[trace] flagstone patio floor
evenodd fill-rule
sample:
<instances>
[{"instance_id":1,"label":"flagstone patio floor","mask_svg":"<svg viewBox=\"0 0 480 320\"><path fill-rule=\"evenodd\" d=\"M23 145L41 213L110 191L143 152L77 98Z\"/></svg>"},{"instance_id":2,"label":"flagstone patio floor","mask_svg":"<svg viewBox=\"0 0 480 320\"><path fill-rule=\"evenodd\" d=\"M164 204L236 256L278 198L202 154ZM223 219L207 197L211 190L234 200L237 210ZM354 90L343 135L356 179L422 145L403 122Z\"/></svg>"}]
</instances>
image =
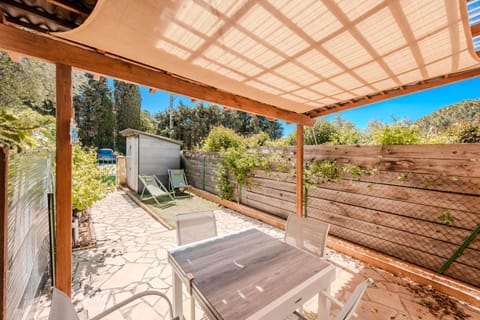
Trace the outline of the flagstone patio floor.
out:
<instances>
[{"instance_id":1,"label":"flagstone patio floor","mask_svg":"<svg viewBox=\"0 0 480 320\"><path fill-rule=\"evenodd\" d=\"M72 299L78 311L87 311L91 317L118 302L136 293L149 289L159 290L172 297L171 268L167 261L167 250L175 246L175 230L168 230L154 219L121 191L116 191L105 199L96 203L92 208L92 215L98 247L73 253L73 289ZM359 319L378 320L437 319L463 319L461 313L449 305L451 299L447 297L447 302L438 302L428 295L423 297L409 288L416 285L408 279L400 278L382 270L328 249L326 258L337 265L337 275L331 289L332 295L341 300L345 300L359 282L368 277L375 279L375 284L368 289L357 311ZM128 305L104 319L168 319L167 304L158 297L148 297ZM216 207L216 214L218 233L224 234L253 226L278 239L283 239L283 231L227 209ZM45 294L38 299L32 308L30 319L46 320L48 316L50 302L49 295ZM459 302L459 309L470 315L469 320L480 320L480 311ZM187 319L189 319L189 296L185 294L184 306ZM314 309L315 298L304 306L307 311ZM195 197L199 207L204 207L206 200ZM197 309L197 319L201 317L202 311ZM444 315L446 310L455 314ZM177 200L177 205L181 207L181 200ZM333 307L332 315L338 310Z\"/></svg>"}]
</instances>

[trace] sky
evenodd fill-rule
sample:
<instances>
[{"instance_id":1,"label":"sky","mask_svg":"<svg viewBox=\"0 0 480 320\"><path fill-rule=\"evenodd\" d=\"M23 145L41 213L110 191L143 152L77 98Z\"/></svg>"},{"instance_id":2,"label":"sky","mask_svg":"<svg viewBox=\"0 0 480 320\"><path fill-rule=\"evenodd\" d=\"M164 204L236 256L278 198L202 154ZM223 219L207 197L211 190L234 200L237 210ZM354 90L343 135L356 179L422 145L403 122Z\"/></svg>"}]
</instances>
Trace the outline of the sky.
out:
<instances>
[{"instance_id":1,"label":"sky","mask_svg":"<svg viewBox=\"0 0 480 320\"><path fill-rule=\"evenodd\" d=\"M392 118L399 119L407 119L414 121L436 110L451 104L470 99L480 98L480 77L475 78L415 93L392 99L329 115L324 118L332 120L337 114L352 122L360 129L364 129L370 120L377 119L388 123L392 123ZM158 91L153 94L149 94L149 89L141 86L140 89L142 100L142 109L147 110L152 114L165 110L169 105L169 93ZM174 103L174 107L178 105L181 100L187 105L192 105L190 98L175 96ZM282 120L281 122L284 128L284 137L295 129L295 124L287 125Z\"/></svg>"}]
</instances>

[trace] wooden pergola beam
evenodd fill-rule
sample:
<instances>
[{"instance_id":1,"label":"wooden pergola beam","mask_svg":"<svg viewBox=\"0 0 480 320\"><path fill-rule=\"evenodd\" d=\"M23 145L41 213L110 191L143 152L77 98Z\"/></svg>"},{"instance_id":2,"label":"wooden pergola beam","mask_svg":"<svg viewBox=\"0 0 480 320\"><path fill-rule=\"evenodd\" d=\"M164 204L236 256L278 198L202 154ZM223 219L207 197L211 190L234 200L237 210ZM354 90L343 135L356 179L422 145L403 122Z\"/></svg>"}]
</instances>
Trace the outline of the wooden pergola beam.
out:
<instances>
[{"instance_id":1,"label":"wooden pergola beam","mask_svg":"<svg viewBox=\"0 0 480 320\"><path fill-rule=\"evenodd\" d=\"M68 11L81 15L86 18L87 17L88 17L90 13L71 2L62 0L47 0L49 4L50 3L54 5L62 8Z\"/></svg>"},{"instance_id":2,"label":"wooden pergola beam","mask_svg":"<svg viewBox=\"0 0 480 320\"><path fill-rule=\"evenodd\" d=\"M71 132L71 120L73 115L72 98L72 70L71 66L61 64L57 64L56 67L56 172L56 203L56 235L55 284L57 288L69 296L71 295L72 277L72 235L71 231L72 211L72 155Z\"/></svg>"},{"instance_id":3,"label":"wooden pergola beam","mask_svg":"<svg viewBox=\"0 0 480 320\"><path fill-rule=\"evenodd\" d=\"M326 109L314 111L307 113L310 117L314 118L355 108L362 106L379 102L405 95L429 89L452 83L480 76L480 68L474 69L462 72L445 75L438 78L419 82L419 84L410 86L404 86L403 90L399 90L388 92L388 90L384 91L384 94L380 94L376 96L356 102L349 103L341 106L336 106Z\"/></svg>"},{"instance_id":4,"label":"wooden pergola beam","mask_svg":"<svg viewBox=\"0 0 480 320\"><path fill-rule=\"evenodd\" d=\"M118 58L99 54L93 50L88 49L49 37L32 33L12 27L0 25L0 48L49 61L67 65L94 73L99 73L106 76L178 94L201 100L208 101L246 112L309 126L313 125L315 120L306 115L285 110L277 107L192 81L176 76L164 71Z\"/></svg>"},{"instance_id":5,"label":"wooden pergola beam","mask_svg":"<svg viewBox=\"0 0 480 320\"><path fill-rule=\"evenodd\" d=\"M475 37L480 36L480 24L476 24L478 25L475 25L471 27L472 37Z\"/></svg>"}]
</instances>

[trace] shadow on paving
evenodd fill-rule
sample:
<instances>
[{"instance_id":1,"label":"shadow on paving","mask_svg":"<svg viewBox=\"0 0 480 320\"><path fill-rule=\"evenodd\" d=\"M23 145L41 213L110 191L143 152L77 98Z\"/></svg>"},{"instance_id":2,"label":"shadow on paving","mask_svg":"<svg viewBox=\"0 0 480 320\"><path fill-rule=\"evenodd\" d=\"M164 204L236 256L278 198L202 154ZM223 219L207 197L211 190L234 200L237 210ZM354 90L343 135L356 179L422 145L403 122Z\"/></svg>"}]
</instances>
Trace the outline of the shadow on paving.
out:
<instances>
[{"instance_id":1,"label":"shadow on paving","mask_svg":"<svg viewBox=\"0 0 480 320\"><path fill-rule=\"evenodd\" d=\"M212 210L217 210L221 207L212 202L205 200L194 195L190 197L185 193L180 193L175 196L179 197L175 200L175 204L165 208L160 208L153 199L147 200L142 201L147 207L166 223L173 228L175 228L175 218L176 214L195 212L207 211ZM168 197L160 197L156 199L158 199L161 204L168 202ZM138 194L132 193L136 198L140 200L140 195Z\"/></svg>"}]
</instances>

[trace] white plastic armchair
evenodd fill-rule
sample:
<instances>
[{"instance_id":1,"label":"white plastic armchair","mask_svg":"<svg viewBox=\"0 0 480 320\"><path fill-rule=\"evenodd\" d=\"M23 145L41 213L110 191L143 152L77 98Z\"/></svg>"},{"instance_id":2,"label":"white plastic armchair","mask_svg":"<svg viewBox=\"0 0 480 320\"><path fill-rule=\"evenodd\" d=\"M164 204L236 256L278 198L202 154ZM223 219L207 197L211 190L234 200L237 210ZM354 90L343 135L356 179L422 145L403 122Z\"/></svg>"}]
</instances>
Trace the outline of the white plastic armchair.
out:
<instances>
[{"instance_id":1,"label":"white plastic armchair","mask_svg":"<svg viewBox=\"0 0 480 320\"><path fill-rule=\"evenodd\" d=\"M179 214L176 215L176 221L177 243L179 245L183 245L188 244L192 242L203 240L208 238L217 236L217 231L216 224L215 215L213 211L205 211L203 212L198 212Z\"/></svg>"},{"instance_id":2,"label":"white plastic armchair","mask_svg":"<svg viewBox=\"0 0 480 320\"><path fill-rule=\"evenodd\" d=\"M217 236L217 229L214 211L205 211L203 212L198 212L179 214L176 215L176 221L177 243L179 245L183 245ZM190 302L191 314L191 319L195 320L195 301L192 295Z\"/></svg>"},{"instance_id":3,"label":"white plastic armchair","mask_svg":"<svg viewBox=\"0 0 480 320\"><path fill-rule=\"evenodd\" d=\"M357 316L355 312L360 302L363 295L368 287L375 282L369 278L359 284L355 289L348 299L344 304L335 298L331 296L326 292L322 292L321 294L325 295L329 300L338 305L341 309L335 318L335 320L349 320L353 316ZM307 320L303 315L295 311L294 313L299 319L303 320Z\"/></svg>"},{"instance_id":4,"label":"white plastic armchair","mask_svg":"<svg viewBox=\"0 0 480 320\"><path fill-rule=\"evenodd\" d=\"M49 320L80 320L80 319L74 308L70 298L61 291L55 288L54 287L53 291L51 307L49 316ZM97 320L101 319L115 311L137 299L141 298L145 296L155 295L164 298L167 302L169 309L170 319L175 320L179 320L179 317L172 318L173 312L171 303L167 296L159 291L150 290L140 293L136 294L109 308L101 313L90 319L91 320Z\"/></svg>"},{"instance_id":5,"label":"white plastic armchair","mask_svg":"<svg viewBox=\"0 0 480 320\"><path fill-rule=\"evenodd\" d=\"M315 255L320 257L324 256L327 239L330 225L316 219L301 217L293 213L288 216L285 233L284 242Z\"/></svg>"}]
</instances>

